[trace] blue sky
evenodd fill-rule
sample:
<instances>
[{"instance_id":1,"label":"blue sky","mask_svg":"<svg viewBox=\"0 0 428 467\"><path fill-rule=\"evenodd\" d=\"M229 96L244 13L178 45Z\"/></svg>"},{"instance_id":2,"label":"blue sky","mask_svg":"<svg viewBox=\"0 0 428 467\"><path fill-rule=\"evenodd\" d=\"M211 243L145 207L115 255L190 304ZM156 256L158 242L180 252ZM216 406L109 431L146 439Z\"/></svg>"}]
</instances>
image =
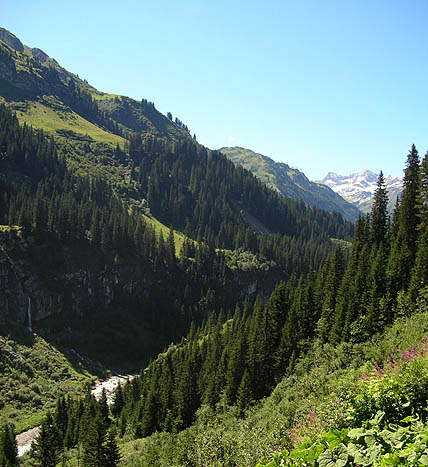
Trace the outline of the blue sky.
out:
<instances>
[{"instance_id":1,"label":"blue sky","mask_svg":"<svg viewBox=\"0 0 428 467\"><path fill-rule=\"evenodd\" d=\"M64 66L102 91L150 99L163 114L169 111L185 123L201 143L211 148L236 145L252 149L302 170L312 179L322 178L329 170L345 175L365 168L401 176L409 148L414 142L422 156L428 149L428 0L376 0L214 1L100 1L2 0L0 25L10 30L30 47L39 47Z\"/></svg>"}]
</instances>

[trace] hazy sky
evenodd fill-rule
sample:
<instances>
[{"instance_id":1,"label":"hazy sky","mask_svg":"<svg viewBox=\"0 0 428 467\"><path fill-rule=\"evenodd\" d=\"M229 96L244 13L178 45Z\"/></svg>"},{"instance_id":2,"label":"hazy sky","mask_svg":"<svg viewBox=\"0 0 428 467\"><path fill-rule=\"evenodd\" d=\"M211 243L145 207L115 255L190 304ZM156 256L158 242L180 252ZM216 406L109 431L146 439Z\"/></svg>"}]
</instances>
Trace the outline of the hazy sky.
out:
<instances>
[{"instance_id":1,"label":"hazy sky","mask_svg":"<svg viewBox=\"0 0 428 467\"><path fill-rule=\"evenodd\" d=\"M163 1L118 1L2 0L0 26L10 30L29 46L41 48L68 70L84 78L101 91L127 95L136 99L147 98L163 113L170 112L184 122L201 143L211 148L236 145L252 149L302 170L312 179L322 178L329 170L345 175L365 168L401 176L409 148L414 142L422 156L428 149L428 0L385 0L205 1L201 0Z\"/></svg>"}]
</instances>

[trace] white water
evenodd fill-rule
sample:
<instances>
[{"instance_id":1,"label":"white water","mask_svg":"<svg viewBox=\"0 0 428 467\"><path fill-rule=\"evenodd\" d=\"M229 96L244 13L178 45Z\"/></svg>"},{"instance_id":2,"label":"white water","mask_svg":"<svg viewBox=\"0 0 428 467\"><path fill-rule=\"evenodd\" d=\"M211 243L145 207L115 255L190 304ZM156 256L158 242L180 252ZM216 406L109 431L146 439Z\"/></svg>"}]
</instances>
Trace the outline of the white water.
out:
<instances>
[{"instance_id":1,"label":"white water","mask_svg":"<svg viewBox=\"0 0 428 467\"><path fill-rule=\"evenodd\" d=\"M20 457L30 450L31 448L32 441L38 436L40 429L40 427L36 427L20 434L16 436L16 439L18 451L18 457Z\"/></svg>"},{"instance_id":2,"label":"white water","mask_svg":"<svg viewBox=\"0 0 428 467\"><path fill-rule=\"evenodd\" d=\"M103 381L97 380L94 384L94 386L91 392L95 397L98 401L101 396L103 389L105 390L108 404L110 404L113 402L114 396L115 391L119 385L125 384L127 380L132 380L136 375L115 375Z\"/></svg>"},{"instance_id":3,"label":"white water","mask_svg":"<svg viewBox=\"0 0 428 467\"><path fill-rule=\"evenodd\" d=\"M31 311L31 299L29 296L28 298L27 316L28 320L28 328L30 332L32 332L32 328Z\"/></svg>"}]
</instances>

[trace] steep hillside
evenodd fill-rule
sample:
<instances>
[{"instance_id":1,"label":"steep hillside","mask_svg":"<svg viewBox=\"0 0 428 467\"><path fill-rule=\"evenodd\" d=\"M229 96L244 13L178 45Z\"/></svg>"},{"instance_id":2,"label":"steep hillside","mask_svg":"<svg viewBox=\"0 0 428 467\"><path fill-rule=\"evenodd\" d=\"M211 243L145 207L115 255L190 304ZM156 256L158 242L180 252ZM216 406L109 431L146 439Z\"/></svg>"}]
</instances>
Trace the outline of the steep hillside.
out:
<instances>
[{"instance_id":1,"label":"steep hillside","mask_svg":"<svg viewBox=\"0 0 428 467\"><path fill-rule=\"evenodd\" d=\"M426 390L428 379L427 343L424 337L428 331L428 316L426 311L405 319L400 319L383 334L370 341L357 345L342 344L336 347L315 342L289 375L282 379L270 396L255 404L242 416L235 406L228 406L223 399L214 410L206 404L199 410L191 427L178 433L158 432L148 437L127 441L122 445L123 465L149 467L153 465L163 467L187 465L206 466L239 465L243 467L265 466L274 467L307 465L314 466L343 465L340 461L349 458L347 465L392 465L373 463L375 459L401 460L401 465L424 465L410 462L426 453ZM341 443L346 443L345 458L338 448L334 452L328 451ZM352 462L356 453L360 454L359 462ZM402 455L392 456L391 451ZM316 461L324 451L325 455Z\"/></svg>"},{"instance_id":2,"label":"steep hillside","mask_svg":"<svg viewBox=\"0 0 428 467\"><path fill-rule=\"evenodd\" d=\"M321 184L309 181L303 173L283 163L277 163L268 157L240 147L220 148L220 151L225 154L236 164L240 165L249 170L268 186L284 196L303 200L307 203L314 206L331 211L336 211L342 214L344 218L355 222L358 218L360 211L335 193L334 191Z\"/></svg>"},{"instance_id":3,"label":"steep hillside","mask_svg":"<svg viewBox=\"0 0 428 467\"><path fill-rule=\"evenodd\" d=\"M343 237L352 233L352 228L339 217L282 199L265 188L246 171L236 169L223 155L209 152L192 141L170 147L162 140L134 138L129 143L129 155L117 148L114 154L117 167L126 168L130 175L125 185L111 185L101 172L96 178L85 175L83 170L70 169L57 151L55 141L27 127L20 127L16 119L6 109L0 108L0 146L3 157L0 162L0 175L4 192L0 202L0 222L5 226L1 237L2 291L0 301L3 305L1 320L27 323L27 302L31 299L34 328L51 338L118 366L139 366L167 343L179 338L193 321L201 323L212 312L233 308L247 293L268 295L276 280L294 273L303 273L316 266L332 247L329 237ZM246 221L248 214L257 219L273 233L269 235L258 233ZM172 233L151 217L152 213L167 226L184 230L189 238ZM109 344L114 329L116 343L114 347ZM238 251L226 253L225 249Z\"/></svg>"},{"instance_id":4,"label":"steep hillside","mask_svg":"<svg viewBox=\"0 0 428 467\"><path fill-rule=\"evenodd\" d=\"M0 324L28 327L51 344L72 349L112 368L135 370L146 366L150 359L172 342L179 342L190 329L232 314L237 304L254 301L257 295L266 300L279 280L306 274L320 265L335 245L331 239L350 239L354 227L337 213L325 211L296 200L283 198L268 188L245 169L236 166L221 153L209 150L190 138L185 126L161 115L147 102L137 103L125 97L103 95L63 69L45 54L24 46L24 51L10 34L3 31L0 46L0 94L4 102L0 110ZM47 408L44 400L34 412Z\"/></svg>"},{"instance_id":5,"label":"steep hillside","mask_svg":"<svg viewBox=\"0 0 428 467\"><path fill-rule=\"evenodd\" d=\"M428 381L427 338L427 302L428 272L426 258L428 247L426 202L428 198L427 183L420 183L428 178L428 155L421 163L414 145L407 158L402 200L391 226L388 220L385 187L380 183L376 193L372 216L360 217L349 255L339 246L317 271L301 278L279 283L266 303L245 301L231 316L212 317L201 327L191 329L187 337L161 354L138 376L117 392L111 414L123 439L144 438L127 446L128 465L247 465L254 465L259 457L286 448L284 454L275 456L274 461L262 461L262 465L285 465L291 449L296 458L312 461L309 465L330 465L329 460L350 459L350 465L376 465L370 459L381 459L386 453L412 460L406 453L426 454L426 440L418 444L419 436L425 429L418 420L426 421ZM398 459L388 455L385 460Z\"/></svg>"},{"instance_id":6,"label":"steep hillside","mask_svg":"<svg viewBox=\"0 0 428 467\"><path fill-rule=\"evenodd\" d=\"M122 96L113 95L98 91L85 81L61 67L56 61L39 49L26 47L10 31L0 28L0 95L10 108L17 111L17 115L21 122L31 124L63 139L70 140L105 143L114 146L124 144L124 137L134 133L149 133L155 136L172 139L191 138L183 124L173 122L155 109L154 104L146 100L138 101Z\"/></svg>"},{"instance_id":7,"label":"steep hillside","mask_svg":"<svg viewBox=\"0 0 428 467\"><path fill-rule=\"evenodd\" d=\"M330 171L326 177L318 182L328 186L363 212L369 213L372 207L373 201L373 196L377 185L378 175L366 169L360 172L352 174L348 176L342 176ZM403 187L403 180L392 176L386 176L385 180L389 198L388 208L389 212L393 212L397 198L401 195Z\"/></svg>"}]
</instances>

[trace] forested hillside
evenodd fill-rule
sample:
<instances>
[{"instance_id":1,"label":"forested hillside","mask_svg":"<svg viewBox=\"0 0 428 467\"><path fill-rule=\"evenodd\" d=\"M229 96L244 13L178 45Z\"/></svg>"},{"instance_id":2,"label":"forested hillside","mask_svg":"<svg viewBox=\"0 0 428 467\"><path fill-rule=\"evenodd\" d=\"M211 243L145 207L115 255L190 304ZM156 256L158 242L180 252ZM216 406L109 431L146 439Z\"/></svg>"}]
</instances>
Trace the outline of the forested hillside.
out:
<instances>
[{"instance_id":1,"label":"forested hillside","mask_svg":"<svg viewBox=\"0 0 428 467\"><path fill-rule=\"evenodd\" d=\"M145 437L158 430L165 433L147 438L142 453L133 452L131 458L145 465L204 465L212 455L210 465L251 465L251 445L231 444L232 430L238 429L257 437L254 441L259 453L267 453L286 447L290 449L306 435L316 436L317 431L357 427L375 416L377 410L384 411L387 423L397 423L407 415L424 416L426 404L415 391L426 391L426 371L422 369L420 382L412 376L413 366L405 366L406 361L424 357L426 347L416 347L428 330L426 319L426 302L428 275L425 257L427 249L426 229L428 198L428 156L420 163L416 148L412 147L407 159L403 197L390 223L387 211L387 196L381 173L371 216L359 219L349 258L340 245L319 269L299 279L293 277L277 286L266 304L259 300L237 307L233 316L212 316L202 327L194 328L180 344L170 347L116 394L111 413L119 434L126 439ZM385 378L381 391L392 391L390 402L408 400L401 411L376 398L370 403L358 394L371 389L367 386L350 386L350 379L342 376L352 368L364 378L363 370L357 370L365 362L370 365L370 359L386 363L376 366L373 378L386 374L388 365L402 369L402 379ZM256 402L269 394L279 384L271 397L281 404L286 404L281 415L282 425L276 424L264 434L251 431L258 425L262 429L261 417L268 416L264 410L270 401L260 405ZM285 402L285 393L277 388L286 385L297 386L306 385L307 396L316 397L311 402L294 404L290 398ZM309 381L319 370L319 364L332 366L340 377L341 390L335 388L334 381L326 370L324 386L313 392L318 383ZM318 409L332 411L332 404L337 404L335 415L314 421L310 404L317 404ZM325 449L333 456L342 454L331 450L340 443L347 442L345 433L336 435L337 443L314 449L320 455ZM307 419L299 424L299 435L294 436L296 420ZM405 385L407 392L398 393L400 385ZM391 326L384 339L379 337ZM395 380L398 389L390 389ZM313 375L305 379L305 371Z\"/></svg>"},{"instance_id":2,"label":"forested hillside","mask_svg":"<svg viewBox=\"0 0 428 467\"><path fill-rule=\"evenodd\" d=\"M267 294L276 278L308 271L311 266L316 267L331 248L330 238L347 236L353 229L337 215L309 208L300 203L283 199L268 190L249 173L235 167L223 156L206 150L194 142L169 145L152 137L131 139L128 153L116 147L115 155L117 166L130 166L131 177L128 183L136 197L129 197L101 176L85 176L67 167L67 157L59 154L55 140L27 126L20 127L15 116L1 108L1 174L3 190L1 201L1 223L9 227L3 229L3 247L10 280L4 285L11 299L4 299L6 319L27 322L27 300L31 299L34 328L71 347L76 346L98 358L114 357L116 364L129 366L133 360L142 363L153 352L186 333L191 322L200 323L212 312L231 310L245 295L247 288ZM172 228L184 230L188 237L176 252L173 230L165 236L155 232L150 221L152 214ZM116 347L108 348L113 329L117 340ZM257 232L256 219L270 234ZM10 286L17 268L22 279ZM254 272L249 282L248 269Z\"/></svg>"},{"instance_id":3,"label":"forested hillside","mask_svg":"<svg viewBox=\"0 0 428 467\"><path fill-rule=\"evenodd\" d=\"M428 193L424 184L419 182L428 178L427 156L419 169L418 151L413 147L408 157L403 197L390 225L387 210L387 196L382 174L379 179L375 202L370 216L359 220L348 262L342 247L338 247L316 274L312 272L298 280L294 277L276 287L267 304L257 301L252 305L246 304L242 310L237 309L232 320L220 319L188 337L186 343L158 358L141 377L141 398L132 411L136 417L132 431L145 435L156 430L190 426L197 408L203 403L208 403L213 409L223 395L225 403L236 404L239 411L245 410L251 402L267 395L307 349L311 340L315 339L335 345L341 342L362 342L381 331L397 317L410 312L424 287L428 284L427 264L424 260L426 253L426 208L428 204ZM167 388L164 396L154 388ZM123 420L133 420L126 411Z\"/></svg>"},{"instance_id":4,"label":"forested hillside","mask_svg":"<svg viewBox=\"0 0 428 467\"><path fill-rule=\"evenodd\" d=\"M361 213L358 209L327 186L320 183L312 182L308 179L304 173L284 163L278 163L266 156L255 152L251 150L239 147L224 147L219 150L236 164L241 166L252 172L258 178L275 191L286 197L302 200L309 204L325 210L340 212L344 218L355 222Z\"/></svg>"},{"instance_id":5,"label":"forested hillside","mask_svg":"<svg viewBox=\"0 0 428 467\"><path fill-rule=\"evenodd\" d=\"M352 461L357 427L378 430L383 416L393 436L405 416L411 444L418 436L416 416L425 424L427 384L424 335L428 330L428 155L421 161L414 145L407 158L403 195L390 219L384 178L380 172L373 208L368 216L359 218L356 226L334 213L277 194L244 168L235 166L223 153L200 146L182 121L160 114L151 103L101 93L37 49L29 49L6 30L0 30L0 213L0 367L7 386L0 391L0 465L105 466L129 465L150 466L251 466L257 463L286 464L293 450L312 449L311 462L328 455L332 459L345 453ZM87 372L96 359L101 370L133 371L135 377L117 391L109 408L105 393L99 401L83 389L94 374ZM42 421L40 433L29 454L16 460L14 432ZM352 378L371 382L352 384ZM61 390L68 395L55 400ZM399 349L400 358L389 355Z\"/></svg>"}]
</instances>

